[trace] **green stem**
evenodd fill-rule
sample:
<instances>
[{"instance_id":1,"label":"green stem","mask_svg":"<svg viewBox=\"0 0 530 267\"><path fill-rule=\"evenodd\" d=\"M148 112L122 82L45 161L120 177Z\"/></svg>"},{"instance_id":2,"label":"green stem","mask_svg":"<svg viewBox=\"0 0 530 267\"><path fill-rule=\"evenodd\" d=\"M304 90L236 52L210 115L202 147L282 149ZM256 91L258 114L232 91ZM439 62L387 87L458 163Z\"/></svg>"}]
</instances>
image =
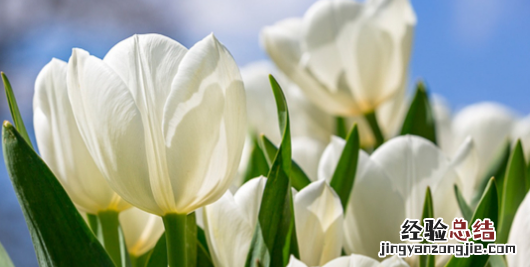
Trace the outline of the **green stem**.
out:
<instances>
[{"instance_id":1,"label":"green stem","mask_svg":"<svg viewBox=\"0 0 530 267\"><path fill-rule=\"evenodd\" d=\"M346 139L347 134L345 118L343 117L337 116L336 118L335 116L336 122L336 135L344 139Z\"/></svg>"},{"instance_id":2,"label":"green stem","mask_svg":"<svg viewBox=\"0 0 530 267\"><path fill-rule=\"evenodd\" d=\"M88 224L90 228L96 237L99 235L98 232L98 219L97 215L92 214L88 213L85 215L87 216Z\"/></svg>"},{"instance_id":3,"label":"green stem","mask_svg":"<svg viewBox=\"0 0 530 267\"><path fill-rule=\"evenodd\" d=\"M374 149L378 148L380 145L384 143L384 137L378 123L375 111L365 113L364 116L366 119L372 130L372 132L376 140L376 145L375 143Z\"/></svg>"},{"instance_id":4,"label":"green stem","mask_svg":"<svg viewBox=\"0 0 530 267\"><path fill-rule=\"evenodd\" d=\"M98 213L97 216L99 220L100 239L107 252L113 261L116 266L122 266L121 252L120 243L120 231L121 231L119 223L119 212L112 210L106 210Z\"/></svg>"},{"instance_id":5,"label":"green stem","mask_svg":"<svg viewBox=\"0 0 530 267\"><path fill-rule=\"evenodd\" d=\"M187 260L186 253L187 255L186 244L186 222L187 218L186 214L169 213L162 217L164 223L165 229L167 248L168 261L169 267L187 267Z\"/></svg>"}]
</instances>

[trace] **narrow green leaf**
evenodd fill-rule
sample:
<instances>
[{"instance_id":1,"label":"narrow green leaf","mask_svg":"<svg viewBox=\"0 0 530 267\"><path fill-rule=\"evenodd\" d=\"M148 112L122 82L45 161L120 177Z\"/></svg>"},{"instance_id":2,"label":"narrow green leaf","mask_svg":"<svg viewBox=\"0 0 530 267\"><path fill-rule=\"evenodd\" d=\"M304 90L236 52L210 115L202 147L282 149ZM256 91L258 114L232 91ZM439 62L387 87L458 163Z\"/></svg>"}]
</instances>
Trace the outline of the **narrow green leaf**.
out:
<instances>
[{"instance_id":1,"label":"narrow green leaf","mask_svg":"<svg viewBox=\"0 0 530 267\"><path fill-rule=\"evenodd\" d=\"M290 176L292 187L299 191L312 182L305 173L297 163L292 159L291 166L291 172ZM272 162L277 153L278 149L265 135L261 135L259 141L260 146L262 151L266 151L265 155L266 160L269 164L269 166L272 165Z\"/></svg>"},{"instance_id":2,"label":"narrow green leaf","mask_svg":"<svg viewBox=\"0 0 530 267\"><path fill-rule=\"evenodd\" d=\"M498 224L498 198L496 184L494 178L491 178L488 183L485 191L472 217L472 219L469 223L469 227L472 231L472 224L478 219L482 219L489 218L494 224L495 228ZM490 255L472 255L467 258L456 258L454 255L447 264L446 267L467 267L484 266L488 261ZM476 243L482 243L486 247L488 243L480 241L473 241Z\"/></svg>"},{"instance_id":3,"label":"narrow green leaf","mask_svg":"<svg viewBox=\"0 0 530 267\"><path fill-rule=\"evenodd\" d=\"M344 139L346 139L348 132L347 134L346 122L344 117L337 116L336 118L335 116L336 126L336 135Z\"/></svg>"},{"instance_id":4,"label":"narrow green leaf","mask_svg":"<svg viewBox=\"0 0 530 267\"><path fill-rule=\"evenodd\" d=\"M96 237L99 236L99 229L98 223L99 225L97 215L92 214L88 213L86 214L87 218L88 224L90 228Z\"/></svg>"},{"instance_id":5,"label":"narrow green leaf","mask_svg":"<svg viewBox=\"0 0 530 267\"><path fill-rule=\"evenodd\" d=\"M384 143L385 139L378 122L377 117L375 110L374 111L363 114L366 121L370 127L373 135L375 139L375 144L373 148L373 150L377 149L378 147Z\"/></svg>"},{"instance_id":6,"label":"narrow green leaf","mask_svg":"<svg viewBox=\"0 0 530 267\"><path fill-rule=\"evenodd\" d=\"M1 76L2 78L6 96L12 117L16 128L19 133L29 145L33 150L33 147L25 126L21 116L15 96L13 92L12 87L7 77L4 72L1 72Z\"/></svg>"},{"instance_id":7,"label":"narrow green leaf","mask_svg":"<svg viewBox=\"0 0 530 267\"><path fill-rule=\"evenodd\" d=\"M263 152L258 143L258 139L254 136L252 141L253 145L252 150L250 157L244 177L243 183L245 183L249 180L256 177L262 176L266 176L269 171L269 165L265 156Z\"/></svg>"},{"instance_id":8,"label":"narrow green leaf","mask_svg":"<svg viewBox=\"0 0 530 267\"><path fill-rule=\"evenodd\" d=\"M528 192L530 189L530 161L527 165L526 174L526 179L527 177L526 184L526 191Z\"/></svg>"},{"instance_id":9,"label":"narrow green leaf","mask_svg":"<svg viewBox=\"0 0 530 267\"><path fill-rule=\"evenodd\" d=\"M507 242L512 222L519 206L526 194L527 185L526 184L526 163L522 146L521 141L518 140L509 160L504 179L504 185L500 209L499 224L497 232L497 243L505 243Z\"/></svg>"},{"instance_id":10,"label":"narrow green leaf","mask_svg":"<svg viewBox=\"0 0 530 267\"><path fill-rule=\"evenodd\" d=\"M471 206L476 207L491 177L495 177L497 185L498 194L499 200L502 199L502 189L503 185L504 175L508 162L509 158L511 154L511 146L510 142L506 142L503 149L499 151L492 161L489 165L490 167L488 171L485 176L481 179L481 183L478 189L473 198Z\"/></svg>"},{"instance_id":11,"label":"narrow green leaf","mask_svg":"<svg viewBox=\"0 0 530 267\"><path fill-rule=\"evenodd\" d=\"M114 266L112 261L86 224L67 194L51 171L13 126L7 120L3 125L2 135L3 139L3 151L6 166L30 232L40 267L65 266Z\"/></svg>"},{"instance_id":12,"label":"narrow green leaf","mask_svg":"<svg viewBox=\"0 0 530 267\"><path fill-rule=\"evenodd\" d=\"M247 258L246 262L246 266L276 266L280 267L288 264L290 254L298 255L298 251L292 249L298 246L291 244L293 241L292 235L295 235L294 220L294 213L292 207L291 183L289 178L291 170L291 147L289 119L289 114L285 97L279 85L273 77L269 76L274 95L276 100L280 129L282 136L282 142L273 161L264 190L258 217L258 221Z\"/></svg>"},{"instance_id":13,"label":"narrow green leaf","mask_svg":"<svg viewBox=\"0 0 530 267\"><path fill-rule=\"evenodd\" d=\"M472 214L473 216L473 211L469 205L468 205L460 191L457 185L455 183L454 188L455 194L457 201L458 204L462 214L465 220L470 221Z\"/></svg>"},{"instance_id":14,"label":"narrow green leaf","mask_svg":"<svg viewBox=\"0 0 530 267\"><path fill-rule=\"evenodd\" d=\"M411 134L423 137L431 141L435 144L437 143L435 122L434 115L429 99L426 87L424 83L420 81L417 83L417 87L415 95L412 101L402 127L401 131L401 135Z\"/></svg>"},{"instance_id":15,"label":"narrow green leaf","mask_svg":"<svg viewBox=\"0 0 530 267\"><path fill-rule=\"evenodd\" d=\"M8 254L0 242L0 266L5 267L14 267L14 265L11 260Z\"/></svg>"},{"instance_id":16,"label":"narrow green leaf","mask_svg":"<svg viewBox=\"0 0 530 267\"><path fill-rule=\"evenodd\" d=\"M434 211L432 197L430 187L427 187L424 202L422 216L421 222L423 225L424 219L429 218L435 218L434 215ZM420 255L420 267L434 267L435 265L435 256L433 255ZM428 243L425 239L422 243Z\"/></svg>"},{"instance_id":17,"label":"narrow green leaf","mask_svg":"<svg viewBox=\"0 0 530 267\"><path fill-rule=\"evenodd\" d=\"M166 236L164 232L161 236L154 247L147 263L146 267L168 267L167 252Z\"/></svg>"},{"instance_id":18,"label":"narrow green leaf","mask_svg":"<svg viewBox=\"0 0 530 267\"><path fill-rule=\"evenodd\" d=\"M360 139L357 124L354 124L346 140L346 143L331 179L330 185L337 193L341 201L344 211L346 211L347 206L350 195L353 189L356 173L360 147Z\"/></svg>"}]
</instances>

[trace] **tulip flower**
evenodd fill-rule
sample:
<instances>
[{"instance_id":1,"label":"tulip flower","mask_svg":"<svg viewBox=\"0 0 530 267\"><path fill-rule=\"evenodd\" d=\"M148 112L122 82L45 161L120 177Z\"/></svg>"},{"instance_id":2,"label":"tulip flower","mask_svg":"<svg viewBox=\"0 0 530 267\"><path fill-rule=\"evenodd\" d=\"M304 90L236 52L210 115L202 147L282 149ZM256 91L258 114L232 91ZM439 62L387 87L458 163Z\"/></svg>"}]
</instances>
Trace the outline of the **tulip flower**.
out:
<instances>
[{"instance_id":1,"label":"tulip flower","mask_svg":"<svg viewBox=\"0 0 530 267\"><path fill-rule=\"evenodd\" d=\"M514 126L512 133L512 141L514 140L521 139L522 142L526 160L530 160L530 115L517 121Z\"/></svg>"},{"instance_id":2,"label":"tulip flower","mask_svg":"<svg viewBox=\"0 0 530 267\"><path fill-rule=\"evenodd\" d=\"M517 255L506 255L506 259L509 267L520 267L527 266L530 261L530 241L528 237L530 236L530 194L527 194L525 198L519 207L513 220L508 240L508 244L513 244L517 245Z\"/></svg>"},{"instance_id":3,"label":"tulip flower","mask_svg":"<svg viewBox=\"0 0 530 267\"><path fill-rule=\"evenodd\" d=\"M362 150L360 152L355 182L346 211L344 222L344 248L347 253L355 253L377 258L381 240L400 244L400 226L406 218L421 219L426 189L430 186L434 205L434 217L442 217L446 223L450 223L455 216L459 215L459 209L454 196L453 188L454 184L460 185L460 180L457 174L457 169L465 162L473 147L473 142L469 139L464 143L459 155L451 161L432 143L421 137L407 135L394 138L385 143L370 156ZM346 142L339 138L334 138L323 154L319 167L319 179L329 180L332 176Z\"/></svg>"},{"instance_id":4,"label":"tulip flower","mask_svg":"<svg viewBox=\"0 0 530 267\"><path fill-rule=\"evenodd\" d=\"M342 116L365 115L379 144L383 135L377 125L375 111L381 104L394 96L405 85L412 44L413 32L416 22L415 14L408 0L367 1L363 3L346 0L321 0L312 5L302 18L293 18L281 21L264 29L261 36L263 46L277 66L283 72L304 91L307 97L322 109L333 115Z\"/></svg>"},{"instance_id":5,"label":"tulip flower","mask_svg":"<svg viewBox=\"0 0 530 267\"><path fill-rule=\"evenodd\" d=\"M371 258L361 255L351 254L353 255L340 257L322 266L323 267L409 267L409 265L402 259L397 256L394 256L383 261L379 262ZM287 267L309 267L306 264L292 256L291 255L290 261Z\"/></svg>"},{"instance_id":6,"label":"tulip flower","mask_svg":"<svg viewBox=\"0 0 530 267\"><path fill-rule=\"evenodd\" d=\"M238 168L244 141L246 124L245 94L238 68L229 51L211 34L196 44L189 50L170 38L155 34L133 36L115 45L102 60L90 55L84 50L74 49L68 64L68 91L77 125L86 144L98 167L113 189L126 201L143 210L163 217L168 241L168 250L175 249L174 253L168 253L170 266L181 266L186 263L184 233L187 214L220 198L230 186Z\"/></svg>"},{"instance_id":7,"label":"tulip flower","mask_svg":"<svg viewBox=\"0 0 530 267\"><path fill-rule=\"evenodd\" d=\"M33 104L34 110L34 126L37 144L42 158L54 173L72 200L82 211L93 214L108 210L123 211L131 206L113 191L98 168L82 138L76 124L68 96L67 83L67 63L57 59L52 59L41 71L36 80Z\"/></svg>"},{"instance_id":8,"label":"tulip flower","mask_svg":"<svg viewBox=\"0 0 530 267\"><path fill-rule=\"evenodd\" d=\"M234 195L228 190L218 201L203 208L203 212L204 230L214 265L217 267L244 267L246 259L258 219L258 215L263 192L266 182L266 177L259 177L250 180L240 187Z\"/></svg>"},{"instance_id":9,"label":"tulip flower","mask_svg":"<svg viewBox=\"0 0 530 267\"><path fill-rule=\"evenodd\" d=\"M130 255L136 258L147 252L155 246L158 240L164 231L164 226L161 218L157 216L133 207L125 211L120 214L120 224L122 228L128 251Z\"/></svg>"},{"instance_id":10,"label":"tulip flower","mask_svg":"<svg viewBox=\"0 0 530 267\"><path fill-rule=\"evenodd\" d=\"M317 180L318 166L319 161L322 154L325 148L325 144L322 144L322 142L313 138L307 137L296 137L292 139L292 157L295 162L299 165L310 180L315 181Z\"/></svg>"},{"instance_id":11,"label":"tulip flower","mask_svg":"<svg viewBox=\"0 0 530 267\"><path fill-rule=\"evenodd\" d=\"M238 191L233 195L229 192L216 202L204 207L204 229L214 264L218 267L235 267L244 266L247 255L258 218L262 195L266 182L265 176L252 179L240 187ZM320 265L340 256L342 245L342 226L343 218L340 200L334 191L323 181L311 183L294 196L294 207L296 228L299 248L301 259L305 262L312 265Z\"/></svg>"}]
</instances>

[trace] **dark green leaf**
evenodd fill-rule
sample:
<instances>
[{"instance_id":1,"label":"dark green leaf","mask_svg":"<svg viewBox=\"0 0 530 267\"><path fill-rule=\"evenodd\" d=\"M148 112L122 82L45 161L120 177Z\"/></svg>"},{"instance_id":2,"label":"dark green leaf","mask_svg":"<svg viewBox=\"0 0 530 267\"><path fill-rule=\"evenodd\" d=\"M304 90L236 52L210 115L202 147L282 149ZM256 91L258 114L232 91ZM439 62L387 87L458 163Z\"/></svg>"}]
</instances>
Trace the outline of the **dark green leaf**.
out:
<instances>
[{"instance_id":1,"label":"dark green leaf","mask_svg":"<svg viewBox=\"0 0 530 267\"><path fill-rule=\"evenodd\" d=\"M525 163L523 148L520 140L518 140L509 160L505 175L503 191L500 209L499 224L497 231L497 243L505 243L507 242L512 222L519 206L525 197L527 185L526 184L526 161Z\"/></svg>"},{"instance_id":2,"label":"dark green leaf","mask_svg":"<svg viewBox=\"0 0 530 267\"><path fill-rule=\"evenodd\" d=\"M8 122L4 122L2 134L3 138L3 150L6 166L29 229L40 266L105 266L114 267L113 263L99 242L90 230L63 188L50 170L13 126Z\"/></svg>"},{"instance_id":3,"label":"dark green leaf","mask_svg":"<svg viewBox=\"0 0 530 267\"><path fill-rule=\"evenodd\" d=\"M426 87L424 83L420 81L417 85L416 93L412 101L401 130L401 135L411 134L423 137L431 141L435 144L437 143L436 132L436 127L435 123L434 114L428 96Z\"/></svg>"},{"instance_id":4,"label":"dark green leaf","mask_svg":"<svg viewBox=\"0 0 530 267\"><path fill-rule=\"evenodd\" d=\"M341 201L344 211L346 211L347 206L350 195L353 189L356 173L360 147L360 142L357 124L354 124L346 140L346 143L331 179L330 185L337 193Z\"/></svg>"},{"instance_id":5,"label":"dark green leaf","mask_svg":"<svg viewBox=\"0 0 530 267\"><path fill-rule=\"evenodd\" d=\"M298 247L290 242L296 241L291 237L295 234L294 219L290 181L289 176L291 169L291 145L289 123L289 116L285 97L280 87L274 78L270 76L271 85L275 96L278 112L280 131L282 134L282 142L273 161L264 190L258 217L258 221L247 258L246 262L246 266L263 266L267 267L272 266L286 266L289 260L290 254L298 255L298 251L292 249Z\"/></svg>"},{"instance_id":6,"label":"dark green leaf","mask_svg":"<svg viewBox=\"0 0 530 267\"><path fill-rule=\"evenodd\" d=\"M292 159L291 166L291 172L290 176L292 187L299 191L303 189L303 188L311 183L311 181L305 173L297 163ZM265 136L261 134L259 141L260 146L262 151L266 151L265 156L266 154L266 162L268 162L270 167L276 155L278 150L276 146Z\"/></svg>"},{"instance_id":7,"label":"dark green leaf","mask_svg":"<svg viewBox=\"0 0 530 267\"><path fill-rule=\"evenodd\" d=\"M166 236L164 232L157 242L154 248L153 249L148 261L146 267L168 267L167 252Z\"/></svg>"},{"instance_id":8,"label":"dark green leaf","mask_svg":"<svg viewBox=\"0 0 530 267\"><path fill-rule=\"evenodd\" d=\"M425 218L435 218L434 215L434 211L432 197L430 187L427 187L424 202L421 222L423 223ZM433 255L420 255L420 267L434 267L435 265L435 256ZM422 243L428 243L425 239Z\"/></svg>"},{"instance_id":9,"label":"dark green leaf","mask_svg":"<svg viewBox=\"0 0 530 267\"><path fill-rule=\"evenodd\" d=\"M258 139L253 136L253 146L252 150L245 174L243 182L244 183L253 178L261 176L267 176L269 169L269 165L265 156L263 152L258 143Z\"/></svg>"},{"instance_id":10,"label":"dark green leaf","mask_svg":"<svg viewBox=\"0 0 530 267\"><path fill-rule=\"evenodd\" d=\"M335 116L336 122L336 135L344 139L346 139L347 135L347 131L345 118L343 117L337 116L336 118Z\"/></svg>"},{"instance_id":11,"label":"dark green leaf","mask_svg":"<svg viewBox=\"0 0 530 267\"><path fill-rule=\"evenodd\" d=\"M8 254L5 250L1 243L0 244L0 266L5 267L14 267L14 266Z\"/></svg>"},{"instance_id":12,"label":"dark green leaf","mask_svg":"<svg viewBox=\"0 0 530 267\"><path fill-rule=\"evenodd\" d=\"M470 221L472 214L473 216L473 211L469 205L468 205L460 191L457 185L455 183L454 188L455 194L457 201L458 204L462 214L465 220Z\"/></svg>"},{"instance_id":13,"label":"dark green leaf","mask_svg":"<svg viewBox=\"0 0 530 267\"><path fill-rule=\"evenodd\" d=\"M497 224L498 220L498 200L496 184L494 178L491 178L488 183L485 191L472 217L472 219L469 223L469 228L471 229L474 222L478 219L484 220L482 219L489 218L494 224L494 228ZM472 255L467 258L456 258L454 255L447 264L446 267L467 267L484 266L488 261L490 255ZM482 243L486 248L487 243L480 241L473 241L476 243Z\"/></svg>"},{"instance_id":14,"label":"dark green leaf","mask_svg":"<svg viewBox=\"0 0 530 267\"><path fill-rule=\"evenodd\" d=\"M506 142L503 149L499 150L497 154L489 165L490 167L488 171L485 176L481 179L481 183L479 187L473 198L471 207L475 207L477 205L491 177L495 177L497 185L498 195L500 201L502 194L502 189L503 185L504 175L508 162L511 152L511 146L510 142Z\"/></svg>"},{"instance_id":15,"label":"dark green leaf","mask_svg":"<svg viewBox=\"0 0 530 267\"><path fill-rule=\"evenodd\" d=\"M1 72L1 74L8 103L13 120L16 128L19 133L29 145L33 150L33 147L28 134L20 113L17 102L10 83L5 73Z\"/></svg>"}]
</instances>

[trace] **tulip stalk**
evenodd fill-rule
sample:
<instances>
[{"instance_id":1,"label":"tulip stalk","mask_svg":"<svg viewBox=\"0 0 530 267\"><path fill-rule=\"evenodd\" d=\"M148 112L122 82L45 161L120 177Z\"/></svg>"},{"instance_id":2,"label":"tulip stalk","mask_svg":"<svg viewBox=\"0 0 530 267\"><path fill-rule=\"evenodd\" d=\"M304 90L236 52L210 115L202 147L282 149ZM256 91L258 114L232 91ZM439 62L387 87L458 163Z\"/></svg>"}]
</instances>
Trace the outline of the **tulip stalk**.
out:
<instances>
[{"instance_id":1,"label":"tulip stalk","mask_svg":"<svg viewBox=\"0 0 530 267\"><path fill-rule=\"evenodd\" d=\"M384 137L378 123L375 111L371 111L364 114L364 116L370 126L371 129L376 141L374 147L375 150L377 148L384 143Z\"/></svg>"},{"instance_id":2,"label":"tulip stalk","mask_svg":"<svg viewBox=\"0 0 530 267\"><path fill-rule=\"evenodd\" d=\"M343 117L338 116L335 118L336 122L336 135L344 139L346 139L347 134L346 125L346 119Z\"/></svg>"},{"instance_id":3,"label":"tulip stalk","mask_svg":"<svg viewBox=\"0 0 530 267\"><path fill-rule=\"evenodd\" d=\"M119 222L119 212L112 210L106 210L98 213L97 215L99 222L98 226L99 232L98 236L101 242L105 248L110 257L116 266L122 266L121 250L122 250L120 243L120 234L121 228Z\"/></svg>"},{"instance_id":4,"label":"tulip stalk","mask_svg":"<svg viewBox=\"0 0 530 267\"><path fill-rule=\"evenodd\" d=\"M187 218L186 214L168 213L162 217L164 223L167 246L168 264L171 267L187 267L186 246L186 222Z\"/></svg>"}]
</instances>

